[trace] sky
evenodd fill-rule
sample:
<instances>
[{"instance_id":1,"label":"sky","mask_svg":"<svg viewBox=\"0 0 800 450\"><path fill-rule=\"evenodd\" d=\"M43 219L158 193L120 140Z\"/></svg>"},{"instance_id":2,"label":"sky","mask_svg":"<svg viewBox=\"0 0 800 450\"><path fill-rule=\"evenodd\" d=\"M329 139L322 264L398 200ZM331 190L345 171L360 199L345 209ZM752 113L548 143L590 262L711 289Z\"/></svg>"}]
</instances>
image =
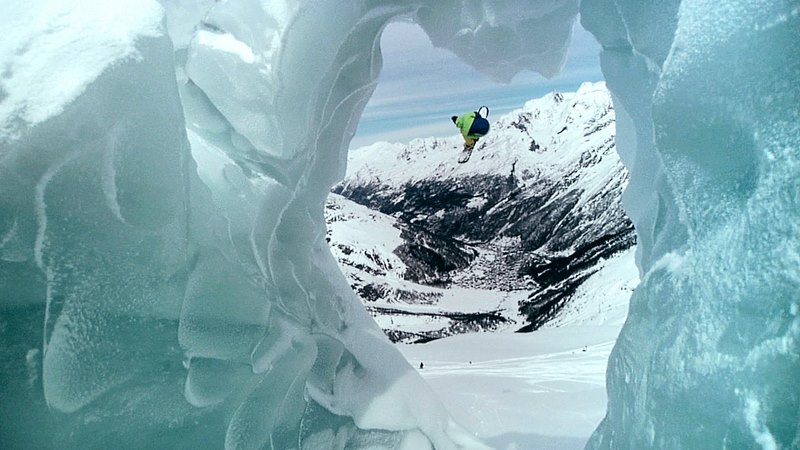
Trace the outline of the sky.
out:
<instances>
[{"instance_id":1,"label":"sky","mask_svg":"<svg viewBox=\"0 0 800 450\"><path fill-rule=\"evenodd\" d=\"M490 108L490 119L523 106L526 101L540 97L552 91L576 91L582 82L603 80L598 57L601 48L593 36L576 23L565 67L560 75L547 79L534 72L528 71L519 74L508 84L497 83L464 63L448 50L434 48L421 27L409 22L394 22L385 29L381 41L384 63L377 88L363 114L356 135L351 143L351 148L356 148L379 141L400 142L404 143L418 137L449 136L458 133L449 117L477 109L483 104Z\"/></svg>"}]
</instances>

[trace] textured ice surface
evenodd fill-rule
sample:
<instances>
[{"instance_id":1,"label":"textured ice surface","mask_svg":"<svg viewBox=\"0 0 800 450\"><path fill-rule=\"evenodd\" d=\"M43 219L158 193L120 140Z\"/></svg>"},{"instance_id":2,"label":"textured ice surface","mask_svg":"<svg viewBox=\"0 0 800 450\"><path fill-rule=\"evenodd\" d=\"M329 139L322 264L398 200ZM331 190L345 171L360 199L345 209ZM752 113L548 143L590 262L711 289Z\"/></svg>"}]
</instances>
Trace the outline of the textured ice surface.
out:
<instances>
[{"instance_id":1,"label":"textured ice surface","mask_svg":"<svg viewBox=\"0 0 800 450\"><path fill-rule=\"evenodd\" d=\"M323 204L329 188L343 175L347 145L380 71L379 34L388 21L404 15L419 23L436 45L446 47L500 81L527 67L549 75L560 69L579 1L437 1L163 0L163 8L153 1L34 0L0 5L0 82L0 399L0 442L4 448L468 448L481 446L450 420L433 395L364 312L336 266L324 240ZM640 238L638 262L644 281L632 300L629 319L609 363L609 412L589 446L596 448L790 448L800 446L799 350L800 122L800 8L795 1L685 1L583 0L581 18L603 45L602 66L617 106L618 148L632 175L625 201Z\"/></svg>"},{"instance_id":2,"label":"textured ice surface","mask_svg":"<svg viewBox=\"0 0 800 450\"><path fill-rule=\"evenodd\" d=\"M527 66L552 74L560 68L577 10L577 1L508 2L412 1L342 2L338 1L178 0L121 2L34 0L0 5L0 20L7 35L0 44L0 363L0 445L4 448L322 448L451 449L484 447L452 421L429 388L387 340L365 311L339 270L326 243L323 204L331 186L343 176L348 144L380 71L379 33L396 16L411 15L442 44L473 62L480 61L496 78L507 78Z\"/></svg>"},{"instance_id":3,"label":"textured ice surface","mask_svg":"<svg viewBox=\"0 0 800 450\"><path fill-rule=\"evenodd\" d=\"M800 447L800 316L800 120L800 38L800 4L787 1L730 1L719 3L693 0L662 2L584 0L581 19L603 44L602 63L607 82L617 101L618 150L632 174L624 202L639 235L639 265L643 281L632 297L628 319L609 361L608 384L610 401L607 415L588 446L592 448L676 448L687 449L730 448L788 449Z\"/></svg>"}]
</instances>

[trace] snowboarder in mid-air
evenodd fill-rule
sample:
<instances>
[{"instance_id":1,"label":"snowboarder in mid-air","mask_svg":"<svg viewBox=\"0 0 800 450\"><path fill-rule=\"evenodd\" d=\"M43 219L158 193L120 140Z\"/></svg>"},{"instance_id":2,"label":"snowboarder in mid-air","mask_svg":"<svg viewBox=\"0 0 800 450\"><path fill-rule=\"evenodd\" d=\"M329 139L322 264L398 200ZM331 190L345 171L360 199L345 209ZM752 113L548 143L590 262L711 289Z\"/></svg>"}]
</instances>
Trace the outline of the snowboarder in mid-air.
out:
<instances>
[{"instance_id":1,"label":"snowboarder in mid-air","mask_svg":"<svg viewBox=\"0 0 800 450\"><path fill-rule=\"evenodd\" d=\"M451 119L459 129L465 141L464 147L458 159L458 163L464 163L468 161L475 146L479 138L483 137L488 133L490 126L486 118L490 112L487 106L481 106L478 111L468 112L459 116L452 116Z\"/></svg>"}]
</instances>

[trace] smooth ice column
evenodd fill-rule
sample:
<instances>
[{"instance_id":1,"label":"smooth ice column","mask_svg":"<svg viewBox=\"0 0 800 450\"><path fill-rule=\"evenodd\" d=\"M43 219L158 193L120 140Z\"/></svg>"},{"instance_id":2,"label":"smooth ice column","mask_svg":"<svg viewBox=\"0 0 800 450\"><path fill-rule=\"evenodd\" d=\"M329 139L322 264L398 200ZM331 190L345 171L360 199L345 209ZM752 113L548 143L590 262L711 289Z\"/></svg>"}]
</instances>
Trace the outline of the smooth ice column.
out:
<instances>
[{"instance_id":1,"label":"smooth ice column","mask_svg":"<svg viewBox=\"0 0 800 450\"><path fill-rule=\"evenodd\" d=\"M578 10L579 2L575 0L560 0L556 1L515 1L499 2L481 1L468 4L454 1L426 2L417 2L420 6L415 20L426 32L435 46L449 49L464 61L490 77L501 82L509 82L517 72L524 70L533 70L547 77L552 77L559 73L566 61L566 54Z\"/></svg>"},{"instance_id":2,"label":"smooth ice column","mask_svg":"<svg viewBox=\"0 0 800 450\"><path fill-rule=\"evenodd\" d=\"M795 384L800 372L798 304L800 249L800 198L800 121L800 61L786 56L800 54L800 8L787 2L726 2L723 6L700 1L681 2L675 36L652 95L653 147L638 146L637 152L654 152L647 158L657 158L675 202L664 206L677 212L678 223L665 223L662 233L681 233L685 245L648 251L652 259L639 262L644 276L632 299L629 316L610 359L608 375L609 405L607 416L590 441L588 448L794 448L800 444L800 395ZM624 81L625 71L606 72L610 86ZM631 103L649 99L617 97L636 122ZM633 179L641 168L635 164L631 169ZM653 14L649 9L640 12L641 16ZM643 211L630 210L632 218Z\"/></svg>"},{"instance_id":3,"label":"smooth ice column","mask_svg":"<svg viewBox=\"0 0 800 450\"><path fill-rule=\"evenodd\" d=\"M277 118L279 113L275 98L282 86L279 58L282 54L283 34L290 21L294 19L294 7L287 10L256 0L243 0L235 2L216 3L199 25L189 49L186 71L192 82L202 89L205 96L228 121L234 138L230 149L236 151L231 156L236 160L247 158L267 162L271 157L285 159L292 156L284 152L284 135Z\"/></svg>"},{"instance_id":4,"label":"smooth ice column","mask_svg":"<svg viewBox=\"0 0 800 450\"><path fill-rule=\"evenodd\" d=\"M630 181L622 199L626 212L634 224L637 232L637 265L645 272L654 261L664 254L685 244L686 232L680 221L672 190L663 167L662 157L655 147L655 130L651 113L654 92L662 71L661 67L674 37L678 1L662 2L653 10L643 14L639 2L617 2L610 0L586 0L581 5L583 25L597 37L603 48L600 56L602 69L614 98L617 115L616 147L630 174Z\"/></svg>"}]
</instances>

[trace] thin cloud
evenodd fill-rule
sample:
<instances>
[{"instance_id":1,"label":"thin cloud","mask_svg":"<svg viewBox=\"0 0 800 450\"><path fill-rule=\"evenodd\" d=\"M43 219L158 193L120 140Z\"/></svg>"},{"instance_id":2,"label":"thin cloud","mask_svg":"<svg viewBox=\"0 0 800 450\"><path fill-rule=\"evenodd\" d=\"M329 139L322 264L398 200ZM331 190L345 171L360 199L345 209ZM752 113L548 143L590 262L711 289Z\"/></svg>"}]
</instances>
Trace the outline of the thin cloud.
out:
<instances>
[{"instance_id":1,"label":"thin cloud","mask_svg":"<svg viewBox=\"0 0 800 450\"><path fill-rule=\"evenodd\" d=\"M393 130L385 130L364 136L356 136L351 143L351 148L359 148L377 142L397 142L406 141L409 134L416 137L449 137L458 135L458 130L451 124L448 126L443 123L431 123Z\"/></svg>"},{"instance_id":2,"label":"thin cloud","mask_svg":"<svg viewBox=\"0 0 800 450\"><path fill-rule=\"evenodd\" d=\"M381 44L384 57L384 65L377 88L364 112L351 147L357 147L378 141L407 142L416 137L441 136L451 134L455 131L448 117L475 109L484 104L490 107L494 116L519 108L528 100L545 94L553 90L575 90L583 81L602 81L598 55L600 48L592 35L576 24L565 68L559 76L549 79L532 72L519 73L509 84L499 84L462 62L449 51L433 47L427 36L417 25L406 22L398 22L387 27L383 34Z\"/></svg>"}]
</instances>

